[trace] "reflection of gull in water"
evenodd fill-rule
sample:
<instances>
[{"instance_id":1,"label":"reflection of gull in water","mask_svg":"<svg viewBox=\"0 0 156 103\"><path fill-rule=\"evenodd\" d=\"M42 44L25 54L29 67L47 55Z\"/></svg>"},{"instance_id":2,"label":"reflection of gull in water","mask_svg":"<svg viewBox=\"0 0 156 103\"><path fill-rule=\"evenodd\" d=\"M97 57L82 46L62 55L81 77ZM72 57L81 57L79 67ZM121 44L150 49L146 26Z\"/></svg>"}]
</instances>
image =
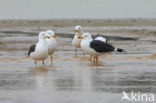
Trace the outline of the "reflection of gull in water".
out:
<instances>
[{"instance_id":1,"label":"reflection of gull in water","mask_svg":"<svg viewBox=\"0 0 156 103\"><path fill-rule=\"evenodd\" d=\"M130 98L129 98L127 93L125 91L121 92L123 93L123 95L121 99L122 100L124 100L125 99L130 101Z\"/></svg>"},{"instance_id":2,"label":"reflection of gull in water","mask_svg":"<svg viewBox=\"0 0 156 103\"><path fill-rule=\"evenodd\" d=\"M40 67L30 68L31 72L34 73L46 73L50 70L46 67L42 66Z\"/></svg>"}]
</instances>

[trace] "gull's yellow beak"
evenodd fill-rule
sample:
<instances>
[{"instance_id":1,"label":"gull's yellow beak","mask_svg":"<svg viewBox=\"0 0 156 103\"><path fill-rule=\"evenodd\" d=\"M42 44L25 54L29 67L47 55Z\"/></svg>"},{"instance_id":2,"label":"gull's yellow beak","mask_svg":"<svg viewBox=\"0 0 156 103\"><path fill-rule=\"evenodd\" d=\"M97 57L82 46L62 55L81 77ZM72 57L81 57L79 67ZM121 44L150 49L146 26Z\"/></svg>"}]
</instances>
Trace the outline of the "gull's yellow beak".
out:
<instances>
[{"instance_id":1,"label":"gull's yellow beak","mask_svg":"<svg viewBox=\"0 0 156 103\"><path fill-rule=\"evenodd\" d=\"M49 36L45 36L45 38L50 39L50 37Z\"/></svg>"},{"instance_id":2,"label":"gull's yellow beak","mask_svg":"<svg viewBox=\"0 0 156 103\"><path fill-rule=\"evenodd\" d=\"M56 35L52 35L52 37L56 38Z\"/></svg>"},{"instance_id":3,"label":"gull's yellow beak","mask_svg":"<svg viewBox=\"0 0 156 103\"><path fill-rule=\"evenodd\" d=\"M83 38L80 34L78 37L78 39L82 39Z\"/></svg>"},{"instance_id":4,"label":"gull's yellow beak","mask_svg":"<svg viewBox=\"0 0 156 103\"><path fill-rule=\"evenodd\" d=\"M75 33L79 33L79 30L74 30Z\"/></svg>"}]
</instances>

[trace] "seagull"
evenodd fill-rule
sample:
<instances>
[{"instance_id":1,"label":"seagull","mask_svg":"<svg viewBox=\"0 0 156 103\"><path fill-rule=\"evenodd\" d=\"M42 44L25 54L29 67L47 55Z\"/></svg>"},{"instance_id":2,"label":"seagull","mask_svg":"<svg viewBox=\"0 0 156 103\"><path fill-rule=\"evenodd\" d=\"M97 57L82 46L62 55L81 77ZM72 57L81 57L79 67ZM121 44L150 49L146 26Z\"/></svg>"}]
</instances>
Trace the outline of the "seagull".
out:
<instances>
[{"instance_id":1,"label":"seagull","mask_svg":"<svg viewBox=\"0 0 156 103\"><path fill-rule=\"evenodd\" d=\"M107 40L105 36L98 33L97 35L92 35L92 39L99 40L103 41L103 42L107 43ZM75 27L75 31L73 32L80 34L78 35L83 35L84 32L83 31L81 26L79 25Z\"/></svg>"},{"instance_id":2,"label":"seagull","mask_svg":"<svg viewBox=\"0 0 156 103\"><path fill-rule=\"evenodd\" d=\"M44 65L44 61L48 56L48 47L46 42L45 37L46 32L40 32L38 38L39 36L39 40L38 43L34 44L35 45L30 46L28 53L28 57L29 56L33 59L35 60L35 66L37 63L37 61L42 61L43 67Z\"/></svg>"},{"instance_id":3,"label":"seagull","mask_svg":"<svg viewBox=\"0 0 156 103\"><path fill-rule=\"evenodd\" d=\"M103 53L116 51L121 52L123 52L123 49L116 48L113 46L100 40L92 39L92 37L90 33L84 33L83 35L78 37L80 40L81 38L81 47L84 51L85 53L89 54L94 57L93 63L97 65L98 63L98 56L102 55Z\"/></svg>"},{"instance_id":4,"label":"seagull","mask_svg":"<svg viewBox=\"0 0 156 103\"><path fill-rule=\"evenodd\" d=\"M79 25L78 25L75 27L75 31L74 29L75 34L74 38L72 42L72 45L76 47L75 51L76 53L77 56L77 48L81 48L80 42L82 41L77 37L83 35L84 33L81 26ZM107 43L107 40L104 35L96 34L98 35L94 35L93 34L92 39L99 40L103 42ZM93 56L90 56L90 60L91 58ZM83 53L84 55L84 50Z\"/></svg>"},{"instance_id":5,"label":"seagull","mask_svg":"<svg viewBox=\"0 0 156 103\"><path fill-rule=\"evenodd\" d=\"M74 37L72 41L72 45L75 47L76 57L77 55L77 49L80 48L81 48L80 45L81 40L78 38L78 36L83 34L82 30L80 25L76 26L74 31L75 33ZM84 56L84 51L83 54Z\"/></svg>"},{"instance_id":6,"label":"seagull","mask_svg":"<svg viewBox=\"0 0 156 103\"><path fill-rule=\"evenodd\" d=\"M53 30L47 30L47 35L45 35L47 44L48 46L48 53L51 57L51 67L53 64L53 55L52 57L53 54L56 50L57 44L56 39L55 41L56 36Z\"/></svg>"}]
</instances>

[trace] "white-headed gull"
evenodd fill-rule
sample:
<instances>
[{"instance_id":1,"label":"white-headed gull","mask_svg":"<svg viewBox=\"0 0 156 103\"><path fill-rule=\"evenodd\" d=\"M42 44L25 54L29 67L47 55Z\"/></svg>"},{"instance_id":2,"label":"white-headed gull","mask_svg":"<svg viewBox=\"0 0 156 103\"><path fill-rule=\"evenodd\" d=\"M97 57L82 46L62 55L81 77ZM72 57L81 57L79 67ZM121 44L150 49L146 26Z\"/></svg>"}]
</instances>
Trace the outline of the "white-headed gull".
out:
<instances>
[{"instance_id":1,"label":"white-headed gull","mask_svg":"<svg viewBox=\"0 0 156 103\"><path fill-rule=\"evenodd\" d=\"M40 32L38 38L39 36L39 40L38 43L34 44L35 45L30 46L28 53L28 57L29 56L33 59L35 60L35 66L37 63L37 61L42 61L42 62L44 66L44 61L48 56L48 47L47 43L45 39L46 32Z\"/></svg>"},{"instance_id":2,"label":"white-headed gull","mask_svg":"<svg viewBox=\"0 0 156 103\"><path fill-rule=\"evenodd\" d=\"M55 41L56 36L53 30L48 30L47 32L48 34L44 36L46 36L46 40L48 47L48 54L50 55L51 59L51 67L53 64L53 53L56 51L57 45L56 39Z\"/></svg>"}]
</instances>

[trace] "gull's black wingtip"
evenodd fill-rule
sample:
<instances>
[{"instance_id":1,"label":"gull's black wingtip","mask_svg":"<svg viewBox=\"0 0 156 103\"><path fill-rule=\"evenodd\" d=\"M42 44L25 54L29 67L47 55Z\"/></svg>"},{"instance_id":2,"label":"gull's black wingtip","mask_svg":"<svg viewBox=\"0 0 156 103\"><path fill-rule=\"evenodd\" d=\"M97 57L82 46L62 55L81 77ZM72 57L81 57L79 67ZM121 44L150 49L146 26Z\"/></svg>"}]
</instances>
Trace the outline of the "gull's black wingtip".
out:
<instances>
[{"instance_id":1,"label":"gull's black wingtip","mask_svg":"<svg viewBox=\"0 0 156 103\"><path fill-rule=\"evenodd\" d=\"M29 57L31 53L35 51L36 45L37 44L35 44L31 46L28 51L28 55Z\"/></svg>"},{"instance_id":2,"label":"gull's black wingtip","mask_svg":"<svg viewBox=\"0 0 156 103\"><path fill-rule=\"evenodd\" d=\"M125 52L125 50L123 49L117 48L117 51L120 52Z\"/></svg>"}]
</instances>

